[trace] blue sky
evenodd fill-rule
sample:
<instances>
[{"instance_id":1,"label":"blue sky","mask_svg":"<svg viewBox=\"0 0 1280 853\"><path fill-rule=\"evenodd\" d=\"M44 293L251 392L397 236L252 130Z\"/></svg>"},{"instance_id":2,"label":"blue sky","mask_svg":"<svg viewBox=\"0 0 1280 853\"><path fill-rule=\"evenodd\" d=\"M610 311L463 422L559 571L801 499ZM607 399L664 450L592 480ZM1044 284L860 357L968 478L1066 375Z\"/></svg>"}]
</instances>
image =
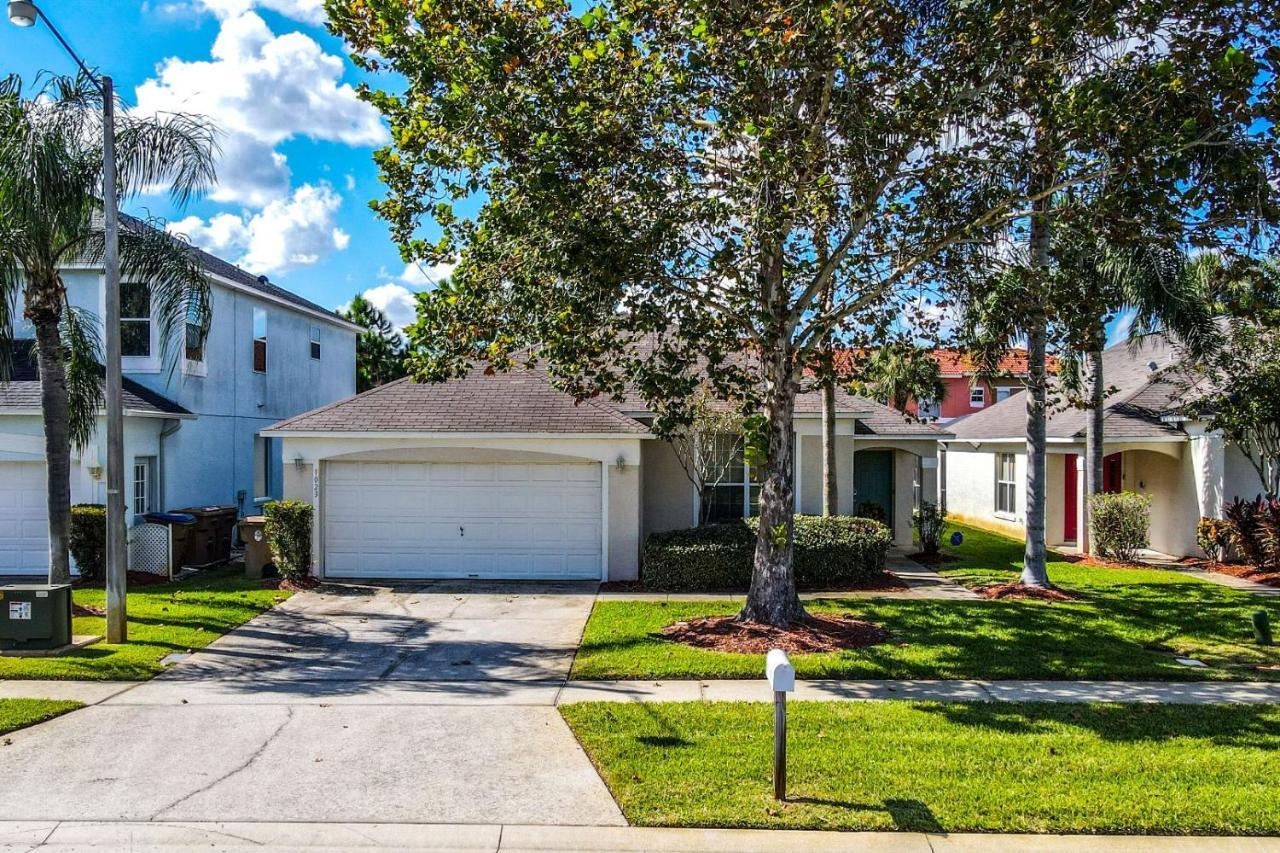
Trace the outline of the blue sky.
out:
<instances>
[{"instance_id":1,"label":"blue sky","mask_svg":"<svg viewBox=\"0 0 1280 853\"><path fill-rule=\"evenodd\" d=\"M400 325L411 319L411 294L447 273L447 269L422 270L402 263L384 225L366 205L383 192L370 153L387 139L384 124L373 108L359 101L351 87L361 80L341 41L324 31L322 0L40 0L40 5L86 62L113 77L118 91L130 108L145 113L179 110L207 115L222 131L218 186L211 195L176 211L163 196L137 198L128 205L131 212L161 217L198 245L328 307L338 307L358 292L367 292ZM43 26L25 30L5 24L0 27L0 69L30 79L39 72L73 73L74 66Z\"/></svg>"}]
</instances>

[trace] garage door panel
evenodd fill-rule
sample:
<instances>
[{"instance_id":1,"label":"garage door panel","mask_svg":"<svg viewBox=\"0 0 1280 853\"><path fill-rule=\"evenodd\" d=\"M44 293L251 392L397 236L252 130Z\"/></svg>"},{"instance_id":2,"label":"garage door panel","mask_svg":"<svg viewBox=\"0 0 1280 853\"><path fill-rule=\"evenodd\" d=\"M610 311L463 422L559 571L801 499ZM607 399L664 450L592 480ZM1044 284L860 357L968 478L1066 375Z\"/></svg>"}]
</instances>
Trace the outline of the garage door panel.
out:
<instances>
[{"instance_id":1,"label":"garage door panel","mask_svg":"<svg viewBox=\"0 0 1280 853\"><path fill-rule=\"evenodd\" d=\"M47 573L49 560L46 508L45 470L43 462L0 462L0 574L22 574L41 575Z\"/></svg>"},{"instance_id":2,"label":"garage door panel","mask_svg":"<svg viewBox=\"0 0 1280 853\"><path fill-rule=\"evenodd\" d=\"M599 464L331 463L326 467L325 564L329 576L429 578L436 577L546 578L599 578L601 562L601 509L600 468Z\"/></svg>"}]
</instances>

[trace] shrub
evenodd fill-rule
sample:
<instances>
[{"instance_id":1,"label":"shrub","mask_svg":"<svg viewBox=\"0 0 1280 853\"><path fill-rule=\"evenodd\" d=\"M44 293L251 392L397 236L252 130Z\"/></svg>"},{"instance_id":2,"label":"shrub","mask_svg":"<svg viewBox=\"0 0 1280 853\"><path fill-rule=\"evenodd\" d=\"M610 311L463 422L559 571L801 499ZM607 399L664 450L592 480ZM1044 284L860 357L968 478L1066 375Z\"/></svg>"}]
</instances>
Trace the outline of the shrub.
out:
<instances>
[{"instance_id":1,"label":"shrub","mask_svg":"<svg viewBox=\"0 0 1280 853\"><path fill-rule=\"evenodd\" d=\"M1210 560L1216 562L1226 562L1229 557L1232 538L1234 534L1234 526L1227 520L1206 517L1202 517L1198 523L1197 532L1197 544Z\"/></svg>"},{"instance_id":2,"label":"shrub","mask_svg":"<svg viewBox=\"0 0 1280 853\"><path fill-rule=\"evenodd\" d=\"M68 537L69 550L77 565L82 582L97 583L102 582L105 572L106 510L103 504L76 504L71 506L71 516Z\"/></svg>"},{"instance_id":3,"label":"shrub","mask_svg":"<svg viewBox=\"0 0 1280 853\"><path fill-rule=\"evenodd\" d=\"M1231 526L1231 545L1244 561L1255 566L1280 565L1280 499L1259 496L1249 502L1238 497L1224 509L1224 514Z\"/></svg>"},{"instance_id":4,"label":"shrub","mask_svg":"<svg viewBox=\"0 0 1280 853\"><path fill-rule=\"evenodd\" d=\"M1149 545L1148 537L1151 497L1132 492L1094 494L1090 499L1090 530L1096 550L1103 555L1125 561L1135 560L1139 550Z\"/></svg>"},{"instance_id":5,"label":"shrub","mask_svg":"<svg viewBox=\"0 0 1280 853\"><path fill-rule=\"evenodd\" d=\"M311 548L313 508L311 504L295 500L271 501L265 505L265 531L276 567L282 577L291 581L299 581L309 574L311 563Z\"/></svg>"},{"instance_id":6,"label":"shrub","mask_svg":"<svg viewBox=\"0 0 1280 853\"><path fill-rule=\"evenodd\" d=\"M938 554L942 540L947 528L947 524L944 513L938 505L928 502L922 502L921 506L913 514L913 520L923 553L930 556Z\"/></svg>"},{"instance_id":7,"label":"shrub","mask_svg":"<svg viewBox=\"0 0 1280 853\"><path fill-rule=\"evenodd\" d=\"M756 539L756 520L711 525L650 535L645 543L641 575L645 588L667 591L700 591L745 590L750 586ZM874 520L844 516L794 516L794 567L797 587L816 588L859 582L882 571L891 541L891 534L886 526Z\"/></svg>"},{"instance_id":8,"label":"shrub","mask_svg":"<svg viewBox=\"0 0 1280 853\"><path fill-rule=\"evenodd\" d=\"M885 510L878 503L871 501L864 501L859 503L854 514L856 517L873 520L883 523L887 523L887 516Z\"/></svg>"}]
</instances>

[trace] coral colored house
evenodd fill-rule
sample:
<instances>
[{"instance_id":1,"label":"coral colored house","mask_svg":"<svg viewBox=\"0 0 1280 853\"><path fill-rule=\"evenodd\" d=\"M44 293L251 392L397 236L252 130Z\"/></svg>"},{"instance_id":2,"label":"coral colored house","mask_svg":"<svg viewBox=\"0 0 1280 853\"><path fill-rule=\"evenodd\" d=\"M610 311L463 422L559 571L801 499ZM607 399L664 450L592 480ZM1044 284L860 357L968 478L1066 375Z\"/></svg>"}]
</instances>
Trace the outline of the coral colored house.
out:
<instances>
[{"instance_id":1,"label":"coral colored house","mask_svg":"<svg viewBox=\"0 0 1280 853\"><path fill-rule=\"evenodd\" d=\"M1025 350L1012 350L1001 359L998 376L990 379L978 378L976 365L964 353L951 349L935 349L932 356L938 363L945 391L940 401L909 401L906 407L909 413L923 418L946 422L978 412L1003 400L1022 389L1022 380L1027 376L1027 356ZM1055 369L1056 363L1050 363L1050 370Z\"/></svg>"}]
</instances>

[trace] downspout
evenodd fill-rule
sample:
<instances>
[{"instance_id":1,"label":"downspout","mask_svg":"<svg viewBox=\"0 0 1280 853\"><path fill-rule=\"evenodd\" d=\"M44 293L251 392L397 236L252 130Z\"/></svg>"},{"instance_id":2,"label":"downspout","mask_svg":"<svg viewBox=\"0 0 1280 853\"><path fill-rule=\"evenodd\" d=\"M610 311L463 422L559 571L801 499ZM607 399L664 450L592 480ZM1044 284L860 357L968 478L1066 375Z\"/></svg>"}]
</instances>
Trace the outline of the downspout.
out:
<instances>
[{"instance_id":1,"label":"downspout","mask_svg":"<svg viewBox=\"0 0 1280 853\"><path fill-rule=\"evenodd\" d=\"M169 419L169 425L162 428L159 435L158 456L157 462L159 485L159 493L164 503L168 503L167 486L167 471L165 461L165 439L175 433L181 428L182 422L178 419ZM166 511L162 505L162 511Z\"/></svg>"}]
</instances>

